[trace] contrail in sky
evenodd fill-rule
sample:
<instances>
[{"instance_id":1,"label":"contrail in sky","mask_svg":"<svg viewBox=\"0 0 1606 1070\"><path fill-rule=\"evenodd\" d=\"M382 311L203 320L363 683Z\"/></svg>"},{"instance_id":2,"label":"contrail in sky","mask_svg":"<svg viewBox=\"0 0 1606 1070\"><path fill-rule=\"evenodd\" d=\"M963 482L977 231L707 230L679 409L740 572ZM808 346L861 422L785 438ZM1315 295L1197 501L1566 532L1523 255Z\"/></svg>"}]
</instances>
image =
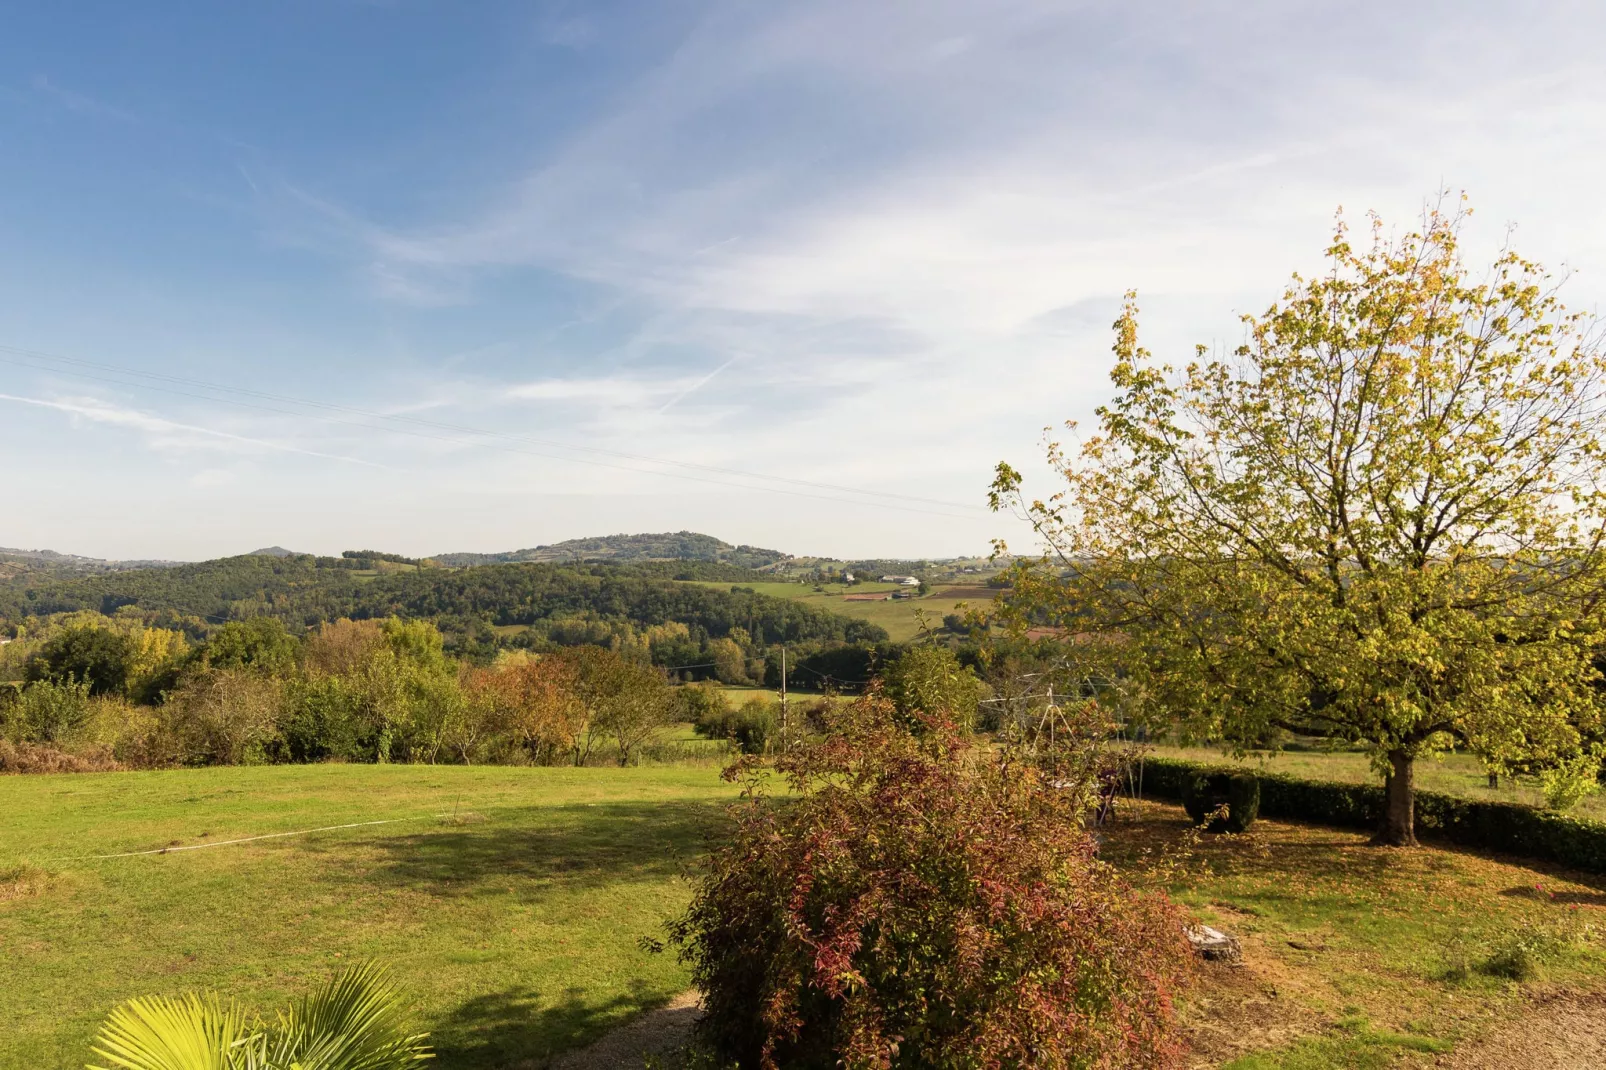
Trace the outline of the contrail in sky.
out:
<instances>
[{"instance_id":1,"label":"contrail in sky","mask_svg":"<svg viewBox=\"0 0 1606 1070\"><path fill-rule=\"evenodd\" d=\"M136 410L122 408L96 401L92 403L48 400L0 393L0 400L57 410L103 423L132 428L154 434L178 432L187 432L282 451L378 468L387 466L349 456L331 454L199 426L180 423Z\"/></svg>"},{"instance_id":2,"label":"contrail in sky","mask_svg":"<svg viewBox=\"0 0 1606 1070\"><path fill-rule=\"evenodd\" d=\"M657 412L662 414L679 402L702 387L740 358L740 355L732 357L699 380L668 401Z\"/></svg>"}]
</instances>

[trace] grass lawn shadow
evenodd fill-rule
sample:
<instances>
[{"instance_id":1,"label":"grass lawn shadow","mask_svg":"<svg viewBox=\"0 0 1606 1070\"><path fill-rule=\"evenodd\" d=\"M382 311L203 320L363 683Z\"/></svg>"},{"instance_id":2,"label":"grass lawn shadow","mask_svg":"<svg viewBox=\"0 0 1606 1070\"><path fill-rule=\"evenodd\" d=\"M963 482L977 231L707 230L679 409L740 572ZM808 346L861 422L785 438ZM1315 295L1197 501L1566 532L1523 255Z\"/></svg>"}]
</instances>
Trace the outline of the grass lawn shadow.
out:
<instances>
[{"instance_id":1,"label":"grass lawn shadow","mask_svg":"<svg viewBox=\"0 0 1606 1070\"><path fill-rule=\"evenodd\" d=\"M514 988L475 997L431 1023L437 1059L432 1064L444 1070L519 1070L544 1067L553 1056L588 1042L634 1016L665 1004L665 998L651 994L638 984L632 992L603 1001L587 1001L581 991L570 989L555 1001L532 989Z\"/></svg>"},{"instance_id":2,"label":"grass lawn shadow","mask_svg":"<svg viewBox=\"0 0 1606 1070\"><path fill-rule=\"evenodd\" d=\"M703 849L708 832L722 820L723 804L688 801L616 802L526 808L498 814L480 824L438 827L408 835L387 837L372 844L379 860L352 869L349 878L366 886L390 884L443 897L506 893L510 886L529 898L555 888L578 890L614 885L622 880L655 880L678 875Z\"/></svg>"},{"instance_id":3,"label":"grass lawn shadow","mask_svg":"<svg viewBox=\"0 0 1606 1070\"><path fill-rule=\"evenodd\" d=\"M1502 890L1500 894L1507 897L1530 899L1538 901L1548 900L1559 904L1600 907L1606 907L1606 893L1597 891L1587 892L1568 890L1539 892L1534 885L1520 885ZM1569 873L1568 878L1579 881Z\"/></svg>"}]
</instances>

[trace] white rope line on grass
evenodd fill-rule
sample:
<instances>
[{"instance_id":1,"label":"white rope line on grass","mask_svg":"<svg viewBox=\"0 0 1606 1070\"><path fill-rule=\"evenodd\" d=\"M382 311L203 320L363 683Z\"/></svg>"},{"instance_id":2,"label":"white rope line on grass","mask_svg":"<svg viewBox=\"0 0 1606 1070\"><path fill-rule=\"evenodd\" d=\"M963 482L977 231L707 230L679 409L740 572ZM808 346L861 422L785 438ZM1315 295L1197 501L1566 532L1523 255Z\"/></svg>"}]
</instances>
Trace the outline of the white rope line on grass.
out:
<instances>
[{"instance_id":1,"label":"white rope line on grass","mask_svg":"<svg viewBox=\"0 0 1606 1070\"><path fill-rule=\"evenodd\" d=\"M269 839L304 835L313 833L410 821L423 820L425 815L420 816L378 820L275 833L222 841L102 855L84 856L65 860L101 860L163 854L240 844Z\"/></svg>"}]
</instances>

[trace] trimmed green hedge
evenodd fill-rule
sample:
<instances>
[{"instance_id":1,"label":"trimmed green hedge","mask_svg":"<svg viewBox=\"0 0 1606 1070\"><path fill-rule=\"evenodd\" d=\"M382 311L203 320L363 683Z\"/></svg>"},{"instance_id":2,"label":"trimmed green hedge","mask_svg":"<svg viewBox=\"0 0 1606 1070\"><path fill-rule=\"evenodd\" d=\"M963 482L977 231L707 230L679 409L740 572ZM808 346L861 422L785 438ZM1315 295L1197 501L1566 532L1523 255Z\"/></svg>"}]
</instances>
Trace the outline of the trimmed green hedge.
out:
<instances>
[{"instance_id":1,"label":"trimmed green hedge","mask_svg":"<svg viewBox=\"0 0 1606 1070\"><path fill-rule=\"evenodd\" d=\"M1468 847L1502 852L1552 862L1593 873L1606 873L1606 825L1512 803L1477 801L1421 790L1414 795L1417 834ZM1262 816L1291 819L1343 827L1371 829L1378 827L1385 800L1381 786L1307 780L1282 774L1259 772L1259 811ZM1143 762L1142 785L1143 793L1182 802L1191 779L1202 774L1254 772L1242 766L1208 765L1175 759L1150 757Z\"/></svg>"}]
</instances>

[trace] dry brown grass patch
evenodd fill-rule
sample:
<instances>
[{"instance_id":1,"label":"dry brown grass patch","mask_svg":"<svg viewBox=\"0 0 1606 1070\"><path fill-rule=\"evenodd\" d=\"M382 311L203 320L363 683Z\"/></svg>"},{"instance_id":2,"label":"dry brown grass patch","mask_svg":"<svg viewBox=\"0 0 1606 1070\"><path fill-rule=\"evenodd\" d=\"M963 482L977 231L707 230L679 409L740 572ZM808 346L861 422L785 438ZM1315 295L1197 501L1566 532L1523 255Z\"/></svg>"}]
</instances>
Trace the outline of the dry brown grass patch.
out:
<instances>
[{"instance_id":1,"label":"dry brown grass patch","mask_svg":"<svg viewBox=\"0 0 1606 1070\"><path fill-rule=\"evenodd\" d=\"M91 745L76 752L68 752L49 746L0 740L0 774L65 773L117 771L125 767L113 758L111 748L98 744Z\"/></svg>"}]
</instances>

